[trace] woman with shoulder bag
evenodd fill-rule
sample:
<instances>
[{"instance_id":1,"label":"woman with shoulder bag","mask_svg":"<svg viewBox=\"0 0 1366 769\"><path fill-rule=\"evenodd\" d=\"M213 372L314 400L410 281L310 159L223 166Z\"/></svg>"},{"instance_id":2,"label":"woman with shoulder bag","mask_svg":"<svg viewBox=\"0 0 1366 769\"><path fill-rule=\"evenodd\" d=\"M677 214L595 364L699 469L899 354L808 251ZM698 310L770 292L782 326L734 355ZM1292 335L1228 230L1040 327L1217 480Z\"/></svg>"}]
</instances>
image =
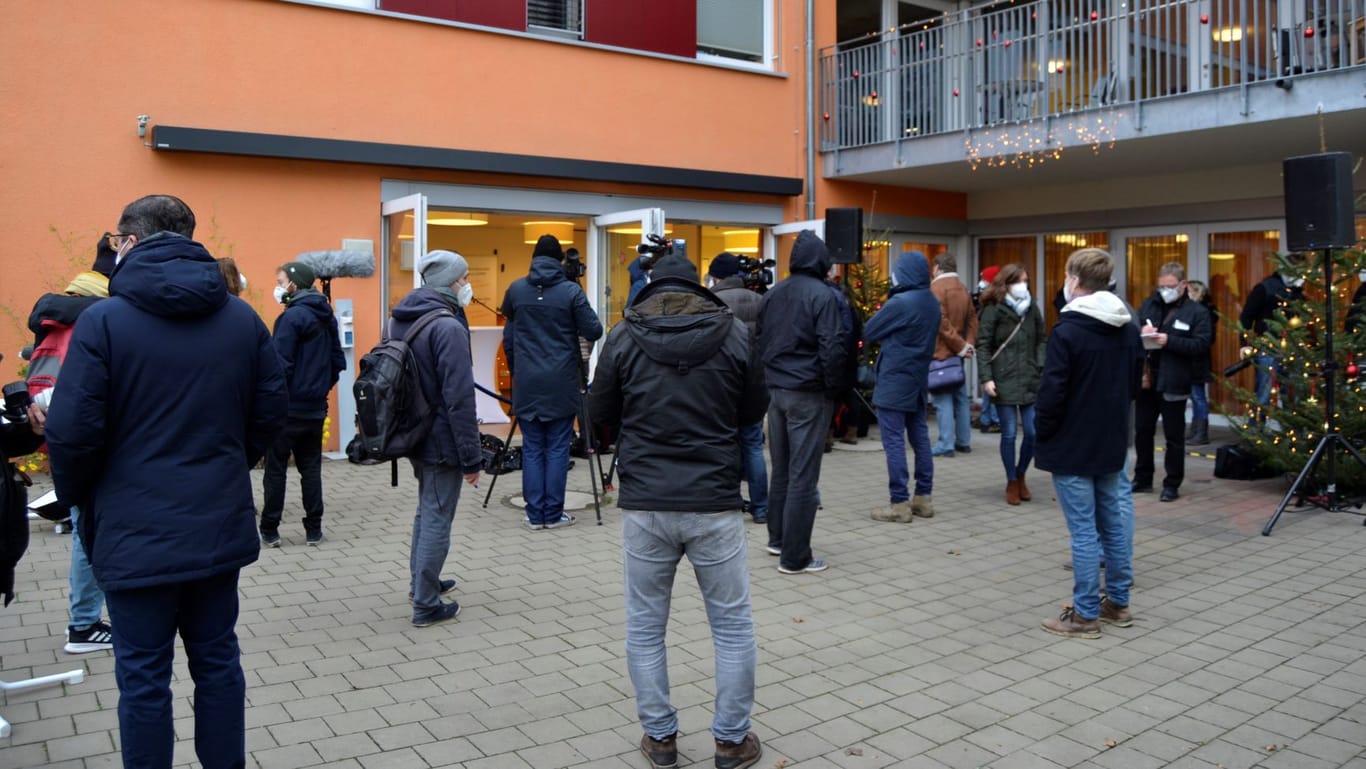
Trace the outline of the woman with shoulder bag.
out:
<instances>
[{"instance_id":1,"label":"woman with shoulder bag","mask_svg":"<svg viewBox=\"0 0 1366 769\"><path fill-rule=\"evenodd\" d=\"M1025 473L1033 457L1035 435L1034 408L1044 359L1046 340L1043 317L1030 295L1028 275L1023 266L1012 264L1003 267L982 295L982 311L976 348L980 381L985 392L996 406L1001 429L1000 451L1007 479L1006 500L1011 506L1033 498L1025 482ZM1016 454L1017 425L1024 438Z\"/></svg>"}]
</instances>

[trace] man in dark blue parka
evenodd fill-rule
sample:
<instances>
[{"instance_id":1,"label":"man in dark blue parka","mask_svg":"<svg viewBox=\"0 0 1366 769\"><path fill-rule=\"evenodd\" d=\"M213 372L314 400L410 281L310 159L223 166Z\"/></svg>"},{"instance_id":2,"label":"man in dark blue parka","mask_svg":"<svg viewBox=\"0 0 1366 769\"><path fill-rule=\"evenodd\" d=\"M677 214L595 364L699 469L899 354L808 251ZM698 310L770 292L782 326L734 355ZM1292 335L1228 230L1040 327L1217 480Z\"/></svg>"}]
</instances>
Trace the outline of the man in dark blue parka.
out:
<instances>
[{"instance_id":1,"label":"man in dark blue parka","mask_svg":"<svg viewBox=\"0 0 1366 769\"><path fill-rule=\"evenodd\" d=\"M300 481L304 515L303 523L307 545L316 546L322 542L324 505L321 474L322 444L329 394L346 365L332 308L325 296L314 288L315 273L308 265L292 261L278 268L275 296L285 309L276 319L272 339L284 369L289 393L289 405L286 426L267 453L264 474L260 531L263 544L276 548L282 543L278 530L283 511L288 460L293 453Z\"/></svg>"},{"instance_id":2,"label":"man in dark blue parka","mask_svg":"<svg viewBox=\"0 0 1366 769\"><path fill-rule=\"evenodd\" d=\"M932 517L933 462L927 424L928 369L935 349L941 318L939 301L930 290L930 272L927 259L921 252L911 251L900 255L893 269L893 286L888 300L864 327L864 341L868 344L881 343L876 365L877 377L873 396L888 470L890 506L872 511L872 519L910 523L914 516ZM913 499L909 494L905 439L907 435L915 455L915 488Z\"/></svg>"},{"instance_id":3,"label":"man in dark blue parka","mask_svg":"<svg viewBox=\"0 0 1366 769\"><path fill-rule=\"evenodd\" d=\"M260 555L250 474L284 422L288 397L281 368L266 327L249 304L230 298L214 258L193 237L195 216L179 198L155 194L127 205L115 235L120 241L108 299L91 306L76 325L48 416L47 431L55 491L65 505L80 505L81 540L106 598L112 623L122 752L125 766L171 767L174 740L170 683L176 633L182 638L194 683L195 753L206 769L245 766L244 681L236 635L238 571Z\"/></svg>"},{"instance_id":4,"label":"man in dark blue parka","mask_svg":"<svg viewBox=\"0 0 1366 769\"><path fill-rule=\"evenodd\" d=\"M563 511L574 417L580 412L583 377L579 337L595 342L603 335L603 327L580 287L564 275L562 246L554 236L541 235L535 247L528 277L516 280L507 290L500 310L507 320L502 334L507 366L513 378L513 410L523 433L523 494L526 506L526 525L531 528L555 528L575 523L575 518Z\"/></svg>"}]
</instances>

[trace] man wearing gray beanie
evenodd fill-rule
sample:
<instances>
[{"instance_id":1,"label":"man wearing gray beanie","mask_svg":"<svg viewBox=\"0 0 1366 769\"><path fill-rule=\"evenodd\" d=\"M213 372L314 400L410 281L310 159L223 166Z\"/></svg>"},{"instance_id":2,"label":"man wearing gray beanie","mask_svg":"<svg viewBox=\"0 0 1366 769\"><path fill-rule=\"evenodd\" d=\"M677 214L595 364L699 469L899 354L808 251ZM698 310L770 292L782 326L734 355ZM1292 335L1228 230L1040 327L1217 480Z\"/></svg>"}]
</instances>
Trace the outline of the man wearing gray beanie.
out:
<instances>
[{"instance_id":1,"label":"man wearing gray beanie","mask_svg":"<svg viewBox=\"0 0 1366 769\"><path fill-rule=\"evenodd\" d=\"M580 410L585 372L581 369L579 337L594 342L603 335L603 327L580 287L564 275L562 246L553 235L541 235L534 249L529 274L511 283L500 309L506 320L503 330L503 346L513 381L513 411L524 436L522 478L526 512L525 525L533 529L550 529L574 524L575 517L563 511L574 419Z\"/></svg>"},{"instance_id":2,"label":"man wearing gray beanie","mask_svg":"<svg viewBox=\"0 0 1366 769\"><path fill-rule=\"evenodd\" d=\"M424 285L410 293L393 308L389 331L391 338L404 338L421 318L438 313L410 342L420 387L432 409L432 428L410 459L420 489L410 548L410 587L413 626L423 627L455 617L461 611L458 601L443 602L439 596L454 589L455 581L440 578L449 551L451 527L463 480L477 486L483 462L477 421L469 333L463 310L472 296L466 259L453 251L435 250L418 259L417 269Z\"/></svg>"}]
</instances>

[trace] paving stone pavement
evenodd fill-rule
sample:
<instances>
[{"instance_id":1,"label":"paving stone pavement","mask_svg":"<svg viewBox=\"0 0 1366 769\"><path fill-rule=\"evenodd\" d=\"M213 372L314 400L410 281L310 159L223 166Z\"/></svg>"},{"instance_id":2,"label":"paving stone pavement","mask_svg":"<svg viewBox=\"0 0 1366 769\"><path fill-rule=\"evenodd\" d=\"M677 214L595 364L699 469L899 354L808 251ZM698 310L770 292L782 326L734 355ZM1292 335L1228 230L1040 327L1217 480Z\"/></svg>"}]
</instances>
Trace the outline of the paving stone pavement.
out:
<instances>
[{"instance_id":1,"label":"paving stone pavement","mask_svg":"<svg viewBox=\"0 0 1366 769\"><path fill-rule=\"evenodd\" d=\"M1285 489L1285 481L1237 482L1212 479L1213 461L1191 458L1181 500L1161 505L1154 494L1138 495L1133 628L1105 627L1101 641L1058 639L1038 629L1070 597L1067 534L1046 473L1029 474L1034 502L1005 506L997 436L974 433L972 453L936 460L935 517L908 525L873 522L867 512L887 499L881 452L841 448L825 458L813 548L832 565L821 575L779 575L760 526L749 527L754 610L760 650L754 725L766 748L758 767L939 769L1322 768L1366 769L1366 528L1356 515L1289 511L1269 538L1259 533ZM391 489L388 466L358 467L336 460L324 464L327 541L319 548L304 547L296 478L291 478L281 547L242 571L240 633L247 679L249 766L267 769L322 766L346 769L584 767L645 767L625 662L618 509L605 505L599 527L588 508L576 527L530 532L506 500L520 493L520 475L500 476L491 505L467 487L459 503L448 568L464 611L456 621L418 630L409 623L407 556L416 485L406 467ZM83 684L10 694L0 706L14 733L0 744L0 767L118 767L117 693L111 652L71 657L60 650L66 621L69 540L34 522L31 548L18 570L19 601L0 613L0 668L6 681L84 667ZM712 649L694 578L683 568L675 592L669 638L674 703L681 717L680 766L711 766ZM178 766L194 766L190 680L179 650L174 680ZM570 487L587 492L589 476L579 459Z\"/></svg>"}]
</instances>

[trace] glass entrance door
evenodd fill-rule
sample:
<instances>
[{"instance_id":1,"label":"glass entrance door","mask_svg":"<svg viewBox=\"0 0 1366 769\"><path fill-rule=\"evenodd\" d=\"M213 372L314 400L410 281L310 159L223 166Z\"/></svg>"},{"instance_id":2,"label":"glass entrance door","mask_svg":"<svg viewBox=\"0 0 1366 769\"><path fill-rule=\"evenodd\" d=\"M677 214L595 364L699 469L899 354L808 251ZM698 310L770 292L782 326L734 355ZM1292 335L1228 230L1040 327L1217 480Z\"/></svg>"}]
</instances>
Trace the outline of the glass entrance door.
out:
<instances>
[{"instance_id":1,"label":"glass entrance door","mask_svg":"<svg viewBox=\"0 0 1366 769\"><path fill-rule=\"evenodd\" d=\"M630 267L639 255L636 248L650 233L663 237L665 228L664 210L660 208L647 208L606 214L594 218L589 228L587 249L597 268L587 273L587 295L594 304L604 328L609 330L624 314L630 294L631 282Z\"/></svg>"},{"instance_id":2,"label":"glass entrance door","mask_svg":"<svg viewBox=\"0 0 1366 769\"><path fill-rule=\"evenodd\" d=\"M1191 228L1183 230L1147 230L1120 232L1116 234L1117 255L1124 259L1124 266L1116 266L1125 279L1124 285L1118 288L1136 311L1155 290L1158 270L1162 265L1172 262L1180 263L1190 276ZM1161 319L1148 319L1158 323ZM1139 318L1140 326L1145 319Z\"/></svg>"},{"instance_id":3,"label":"glass entrance door","mask_svg":"<svg viewBox=\"0 0 1366 769\"><path fill-rule=\"evenodd\" d=\"M382 335L391 310L408 292L420 285L420 278L415 268L416 260L426 253L427 199L425 195L415 194L384 202L382 206L384 252L381 272L383 304L380 318Z\"/></svg>"},{"instance_id":4,"label":"glass entrance door","mask_svg":"<svg viewBox=\"0 0 1366 769\"><path fill-rule=\"evenodd\" d=\"M1276 270L1275 255L1281 244L1280 223L1270 222L1262 229L1227 230L1209 231L1203 239L1208 251L1208 277L1206 281L1214 307L1221 317L1216 322L1210 360L1213 377L1208 393L1212 408L1217 414L1221 408L1235 414L1241 413L1242 409L1230 387L1223 384L1222 370L1239 360L1240 341L1236 324L1252 288ZM1249 368L1239 373L1230 384L1251 391L1254 385L1254 371Z\"/></svg>"}]
</instances>

